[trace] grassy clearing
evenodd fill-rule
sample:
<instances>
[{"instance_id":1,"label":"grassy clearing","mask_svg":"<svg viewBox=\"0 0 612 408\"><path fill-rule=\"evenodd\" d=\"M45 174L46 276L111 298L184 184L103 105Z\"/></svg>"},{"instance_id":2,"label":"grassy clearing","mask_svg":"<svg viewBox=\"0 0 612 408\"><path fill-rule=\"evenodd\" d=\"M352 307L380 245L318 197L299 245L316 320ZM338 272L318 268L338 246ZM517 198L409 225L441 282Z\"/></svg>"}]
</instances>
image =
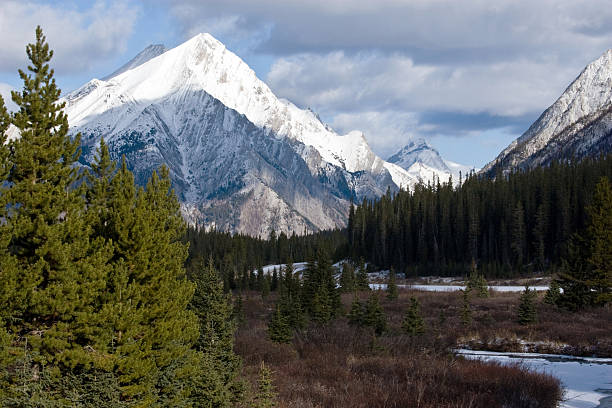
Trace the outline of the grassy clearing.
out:
<instances>
[{"instance_id":1,"label":"grassy clearing","mask_svg":"<svg viewBox=\"0 0 612 408\"><path fill-rule=\"evenodd\" d=\"M389 331L381 337L375 337L370 330L349 326L344 316L327 326L310 328L296 335L292 343L280 346L267 340L267 321L273 310L274 297L263 302L257 293L249 293L244 301L245 321L237 332L236 350L244 359L244 372L251 382L255 384L260 362L264 361L274 371L274 383L279 396L279 407L511 407L555 407L561 396L561 387L556 379L548 375L527 371L519 366L506 366L462 359L449 352L459 339L477 335L485 338L488 333L496 333L495 319L511 319L509 323L499 325L499 332L517 336L554 333L536 327L526 328L514 323L518 294L501 294L489 299L474 299L472 307L474 318L471 327L462 327L460 322L461 296L456 293L441 293L401 291L399 300L390 301L381 296L381 302L388 317ZM419 299L428 330L423 336L411 337L402 334L400 326L411 295ZM344 295L343 300L346 311L349 307L352 295ZM598 314L592 319L602 319Z\"/></svg>"}]
</instances>

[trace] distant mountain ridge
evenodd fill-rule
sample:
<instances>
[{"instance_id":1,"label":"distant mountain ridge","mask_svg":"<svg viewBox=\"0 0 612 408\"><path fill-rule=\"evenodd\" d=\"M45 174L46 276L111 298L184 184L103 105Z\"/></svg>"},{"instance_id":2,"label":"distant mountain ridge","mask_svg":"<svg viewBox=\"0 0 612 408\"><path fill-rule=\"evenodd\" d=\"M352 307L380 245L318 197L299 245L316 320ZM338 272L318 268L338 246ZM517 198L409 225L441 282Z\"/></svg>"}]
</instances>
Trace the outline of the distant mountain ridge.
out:
<instances>
[{"instance_id":1,"label":"distant mountain ridge","mask_svg":"<svg viewBox=\"0 0 612 408\"><path fill-rule=\"evenodd\" d=\"M564 92L530 127L523 135L513 142L492 161L483 168L483 173L493 175L499 172L506 173L515 169L528 169L549 164L554 160L580 159L584 157L592 157L612 152L612 49L607 51L600 57L586 66L580 74L568 87Z\"/></svg>"},{"instance_id":2,"label":"distant mountain ridge","mask_svg":"<svg viewBox=\"0 0 612 408\"><path fill-rule=\"evenodd\" d=\"M452 175L453 182L458 182L460 178L465 176L472 171L477 171L474 167L467 166L444 160L436 149L424 139L420 138L410 141L409 143L387 159L388 162L395 164L407 171L411 176L424 182L437 179L441 182L447 182Z\"/></svg>"}]
</instances>

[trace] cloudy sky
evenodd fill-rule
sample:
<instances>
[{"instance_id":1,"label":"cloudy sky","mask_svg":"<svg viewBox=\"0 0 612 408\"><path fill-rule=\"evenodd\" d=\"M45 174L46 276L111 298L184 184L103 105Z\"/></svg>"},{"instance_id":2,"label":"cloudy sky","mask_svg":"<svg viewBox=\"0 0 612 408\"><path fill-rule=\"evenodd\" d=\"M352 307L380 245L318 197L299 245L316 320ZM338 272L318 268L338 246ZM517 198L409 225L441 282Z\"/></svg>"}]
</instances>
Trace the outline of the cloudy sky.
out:
<instances>
[{"instance_id":1,"label":"cloudy sky","mask_svg":"<svg viewBox=\"0 0 612 408\"><path fill-rule=\"evenodd\" d=\"M16 69L25 65L25 44L33 39L34 26L41 24L55 53L53 64L60 87L68 92L95 77L104 77L152 42L175 46L199 32L210 32L245 60L278 96L287 98L302 107L310 107L339 132L363 129L374 151L385 158L415 137L426 137L447 159L481 167L522 132L555 100L586 65L612 46L612 9L608 0L286 0L104 0L97 1L61 0L0 0L0 93L6 94L7 85L20 87Z\"/></svg>"}]
</instances>

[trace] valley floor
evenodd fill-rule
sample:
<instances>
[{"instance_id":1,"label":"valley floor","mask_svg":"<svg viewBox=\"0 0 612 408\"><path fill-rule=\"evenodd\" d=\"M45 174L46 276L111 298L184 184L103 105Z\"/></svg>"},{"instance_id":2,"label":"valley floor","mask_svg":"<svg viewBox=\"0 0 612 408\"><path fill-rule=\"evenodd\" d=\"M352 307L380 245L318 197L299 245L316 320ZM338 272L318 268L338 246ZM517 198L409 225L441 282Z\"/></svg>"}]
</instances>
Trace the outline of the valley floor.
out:
<instances>
[{"instance_id":1,"label":"valley floor","mask_svg":"<svg viewBox=\"0 0 612 408\"><path fill-rule=\"evenodd\" d=\"M612 357L612 312L610 308L588 310L577 314L572 314L542 303L540 292L537 304L538 322L524 327L517 323L518 293L497 291L491 298L471 299L472 321L467 327L461 324L462 299L460 292L428 292L400 289L399 300L388 300L382 291L379 296L387 318L389 330L379 338L367 329L350 326L344 316L325 326L312 327L296 334L291 344L279 345L268 340L267 324L274 307L275 293L263 301L257 292L243 293L245 318L237 333L236 350L243 358L245 373L254 383L261 360L272 368L280 407L466 407L525 406L554 407L561 398L561 382L551 375L503 363L485 362L463 358L452 351L458 347L483 350L550 353L589 356ZM410 337L402 333L400 327L411 297L418 298L427 330L423 336ZM343 295L344 311L349 310L352 294ZM364 300L370 295L364 291L358 295Z\"/></svg>"}]
</instances>

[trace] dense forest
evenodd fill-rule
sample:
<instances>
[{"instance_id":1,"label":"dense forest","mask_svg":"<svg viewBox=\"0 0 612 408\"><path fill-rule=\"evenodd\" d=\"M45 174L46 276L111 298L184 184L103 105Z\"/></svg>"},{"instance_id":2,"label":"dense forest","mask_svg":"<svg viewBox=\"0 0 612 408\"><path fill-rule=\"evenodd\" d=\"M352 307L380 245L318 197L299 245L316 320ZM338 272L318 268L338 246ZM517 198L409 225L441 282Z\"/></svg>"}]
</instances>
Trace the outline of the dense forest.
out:
<instances>
[{"instance_id":1,"label":"dense forest","mask_svg":"<svg viewBox=\"0 0 612 408\"><path fill-rule=\"evenodd\" d=\"M518 171L505 176L499 175L493 179L473 174L454 188L452 182L417 185L414 189L386 195L376 201L364 201L350 212L348 235L350 254L355 259L362 256L379 267L394 266L396 270L414 274L460 275L466 273L473 260L477 262L480 271L492 277L511 276L542 271L557 267L566 253L568 241L574 233L582 231L587 223L587 209L591 202L596 185L602 176L612 177L612 156L574 162L558 163L528 171Z\"/></svg>"}]
</instances>

